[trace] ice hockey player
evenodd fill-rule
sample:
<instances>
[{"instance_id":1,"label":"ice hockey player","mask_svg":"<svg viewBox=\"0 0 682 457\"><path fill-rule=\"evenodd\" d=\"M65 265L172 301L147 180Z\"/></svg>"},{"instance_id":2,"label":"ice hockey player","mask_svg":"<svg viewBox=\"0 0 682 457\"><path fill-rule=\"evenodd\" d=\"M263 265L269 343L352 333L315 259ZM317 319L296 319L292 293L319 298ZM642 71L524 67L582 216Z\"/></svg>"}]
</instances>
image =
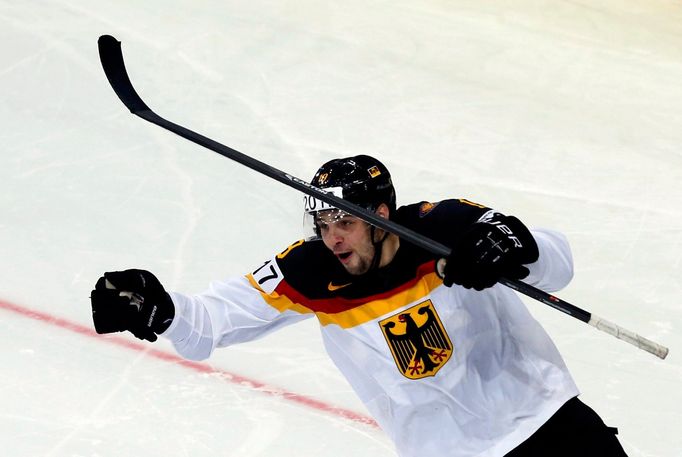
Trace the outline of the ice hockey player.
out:
<instances>
[{"instance_id":1,"label":"ice hockey player","mask_svg":"<svg viewBox=\"0 0 682 457\"><path fill-rule=\"evenodd\" d=\"M374 158L362 155L328 161L317 171L311 183L452 248L452 255L443 262L428 252L311 197L305 197L305 213L312 237L296 242L244 276L212 282L208 291L190 296L175 292L167 293L154 275L144 269L107 272L98 280L91 296L94 325L99 334L128 330L139 338L155 342L158 334L170 340L181 356L196 360L207 359L215 348L251 340L288 325L316 315L328 354L382 428L394 442L399 455L412 457L443 456L544 456L616 457L626 456L612 429L590 408L577 398L579 391L553 342L512 290L497 283L500 278L521 279L547 292L564 288L572 277L572 258L565 236L548 229L529 230L519 219L463 199L416 203L397 208L393 183L386 167Z\"/></svg>"}]
</instances>

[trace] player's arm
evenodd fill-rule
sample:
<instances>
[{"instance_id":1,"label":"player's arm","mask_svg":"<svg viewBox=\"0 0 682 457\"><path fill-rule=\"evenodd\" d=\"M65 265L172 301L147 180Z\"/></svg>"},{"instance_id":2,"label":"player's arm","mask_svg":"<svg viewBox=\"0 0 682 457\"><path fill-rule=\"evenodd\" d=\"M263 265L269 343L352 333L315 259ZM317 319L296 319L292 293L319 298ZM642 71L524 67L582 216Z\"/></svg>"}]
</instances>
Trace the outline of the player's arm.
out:
<instances>
[{"instance_id":1,"label":"player's arm","mask_svg":"<svg viewBox=\"0 0 682 457\"><path fill-rule=\"evenodd\" d=\"M502 214L484 206L465 200L458 200L448 205L451 223L443 223L439 225L449 227L451 237L448 243L453 249L450 257L439 263L439 273L447 286L456 284L480 290L490 287L503 278L521 280L548 292L559 290L569 283L573 275L573 262L569 245L565 237L558 232L546 229L537 229L529 230L523 222L516 217Z\"/></svg>"},{"instance_id":2,"label":"player's arm","mask_svg":"<svg viewBox=\"0 0 682 457\"><path fill-rule=\"evenodd\" d=\"M175 305L176 316L171 325L162 336L172 341L175 348L183 357L194 360L202 360L208 358L215 348L258 339L280 328L312 316L312 314L298 312L288 309L278 309L265 302L263 292L253 286L246 276L211 282L209 289L199 294L187 295L174 292L170 294Z\"/></svg>"},{"instance_id":3,"label":"player's arm","mask_svg":"<svg viewBox=\"0 0 682 457\"><path fill-rule=\"evenodd\" d=\"M158 335L162 335L172 341L177 351L184 357L195 360L208 358L215 348L256 339L276 329L311 316L311 314L273 307L263 298L267 295L247 277L237 277L211 283L207 291L192 296L174 292L167 292L153 274L143 270L127 270L118 272L105 273L92 291L91 300L95 328L98 333L129 331L138 338L155 341Z\"/></svg>"},{"instance_id":4,"label":"player's arm","mask_svg":"<svg viewBox=\"0 0 682 457\"><path fill-rule=\"evenodd\" d=\"M529 275L529 266L539 259L539 247L532 233L517 217L510 216L488 209L474 221L470 222L464 229L460 229L454 236L451 256L438 263L438 272L443 279L444 285L449 286L455 284L478 290L483 290L496 284L501 278L514 279L523 279Z\"/></svg>"}]
</instances>

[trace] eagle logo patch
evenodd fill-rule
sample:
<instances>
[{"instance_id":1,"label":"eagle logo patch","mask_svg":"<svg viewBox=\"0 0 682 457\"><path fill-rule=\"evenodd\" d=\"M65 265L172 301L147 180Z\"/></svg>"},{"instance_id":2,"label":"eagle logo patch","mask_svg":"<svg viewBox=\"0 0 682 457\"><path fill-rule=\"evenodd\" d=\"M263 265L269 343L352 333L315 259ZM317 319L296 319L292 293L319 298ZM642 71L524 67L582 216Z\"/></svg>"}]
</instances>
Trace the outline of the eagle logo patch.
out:
<instances>
[{"instance_id":1,"label":"eagle logo patch","mask_svg":"<svg viewBox=\"0 0 682 457\"><path fill-rule=\"evenodd\" d=\"M410 379L419 379L430 376L434 376L451 357L453 350L452 344L431 301L427 300L399 313L382 320L379 324L390 349L397 367L404 376Z\"/></svg>"}]
</instances>

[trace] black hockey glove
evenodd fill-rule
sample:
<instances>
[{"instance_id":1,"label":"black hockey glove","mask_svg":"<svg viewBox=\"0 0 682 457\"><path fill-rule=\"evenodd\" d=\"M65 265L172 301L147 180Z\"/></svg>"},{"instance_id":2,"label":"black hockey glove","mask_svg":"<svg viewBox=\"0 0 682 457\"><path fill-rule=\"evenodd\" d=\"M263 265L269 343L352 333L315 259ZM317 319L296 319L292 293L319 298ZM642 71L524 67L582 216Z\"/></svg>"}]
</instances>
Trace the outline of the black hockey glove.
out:
<instances>
[{"instance_id":1,"label":"black hockey glove","mask_svg":"<svg viewBox=\"0 0 682 457\"><path fill-rule=\"evenodd\" d=\"M437 270L445 285L449 287L456 284L479 291L494 286L501 278L514 279L523 279L529 274L529 269L522 265L535 262L539 256L537 244L529 231L521 221L515 217L492 212L492 216L486 218L473 224L455 244L451 254L446 260L445 265L440 261Z\"/></svg>"},{"instance_id":2,"label":"black hockey glove","mask_svg":"<svg viewBox=\"0 0 682 457\"><path fill-rule=\"evenodd\" d=\"M153 342L157 340L157 334L163 333L170 325L174 316L174 306L170 297L156 277L150 272L143 270L132 269L123 271L107 272L97 281L95 288L91 293L91 303L94 323L97 333L102 334L125 331L130 331L137 338Z\"/></svg>"}]
</instances>

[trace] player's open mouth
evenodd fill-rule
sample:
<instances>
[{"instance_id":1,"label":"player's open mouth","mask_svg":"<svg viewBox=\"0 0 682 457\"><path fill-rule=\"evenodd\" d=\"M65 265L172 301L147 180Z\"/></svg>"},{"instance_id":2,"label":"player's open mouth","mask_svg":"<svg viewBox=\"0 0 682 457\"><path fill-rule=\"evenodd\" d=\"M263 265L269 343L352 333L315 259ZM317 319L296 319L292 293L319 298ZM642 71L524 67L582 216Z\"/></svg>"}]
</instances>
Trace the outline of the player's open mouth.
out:
<instances>
[{"instance_id":1,"label":"player's open mouth","mask_svg":"<svg viewBox=\"0 0 682 457\"><path fill-rule=\"evenodd\" d=\"M336 255L339 260L343 263L346 263L351 255L352 255L352 252L344 252L342 253L337 253Z\"/></svg>"}]
</instances>

